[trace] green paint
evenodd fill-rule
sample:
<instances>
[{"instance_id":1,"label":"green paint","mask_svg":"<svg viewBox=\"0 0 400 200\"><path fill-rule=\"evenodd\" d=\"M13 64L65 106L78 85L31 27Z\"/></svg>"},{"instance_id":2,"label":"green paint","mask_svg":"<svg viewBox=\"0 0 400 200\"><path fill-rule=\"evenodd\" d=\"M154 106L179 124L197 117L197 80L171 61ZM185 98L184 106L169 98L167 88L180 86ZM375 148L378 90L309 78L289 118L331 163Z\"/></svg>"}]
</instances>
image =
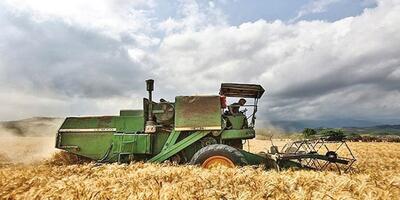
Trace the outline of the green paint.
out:
<instances>
[{"instance_id":1,"label":"green paint","mask_svg":"<svg viewBox=\"0 0 400 200\"><path fill-rule=\"evenodd\" d=\"M117 131L116 129L116 131L119 132L129 133L140 132L144 130L144 120L143 116L125 116L121 117L116 117L115 123Z\"/></svg>"},{"instance_id":2,"label":"green paint","mask_svg":"<svg viewBox=\"0 0 400 200\"><path fill-rule=\"evenodd\" d=\"M172 131L167 140L163 148L162 147L162 151L165 151L166 150L171 146L175 144L180 134L180 132L178 131L174 131L176 130Z\"/></svg>"},{"instance_id":3,"label":"green paint","mask_svg":"<svg viewBox=\"0 0 400 200\"><path fill-rule=\"evenodd\" d=\"M113 135L112 131L107 133L62 133L62 141L57 148L64 149L73 153L90 158L94 160L98 160L101 159L108 149L113 140ZM80 149L77 150L68 148L69 146L76 146ZM67 148L63 148L65 145Z\"/></svg>"},{"instance_id":4,"label":"green paint","mask_svg":"<svg viewBox=\"0 0 400 200\"><path fill-rule=\"evenodd\" d=\"M162 149L164 146L171 133L170 132L160 131L155 134L153 138L153 145L152 149L153 151L153 155L156 155L162 151Z\"/></svg>"},{"instance_id":5,"label":"green paint","mask_svg":"<svg viewBox=\"0 0 400 200\"><path fill-rule=\"evenodd\" d=\"M247 121L246 116L242 114L237 114L239 115L231 115L227 116L228 123L229 123L232 129L241 129L247 125Z\"/></svg>"},{"instance_id":6,"label":"green paint","mask_svg":"<svg viewBox=\"0 0 400 200\"><path fill-rule=\"evenodd\" d=\"M115 128L117 132L136 132L144 130L144 119L142 115L137 116L111 116L89 117L70 117L66 118L60 129L98 129L111 128Z\"/></svg>"},{"instance_id":7,"label":"green paint","mask_svg":"<svg viewBox=\"0 0 400 200\"><path fill-rule=\"evenodd\" d=\"M236 130L230 129L232 130L225 130L221 133L221 137L223 140L234 139L251 139L255 137L255 130L253 129L246 129Z\"/></svg>"},{"instance_id":8,"label":"green paint","mask_svg":"<svg viewBox=\"0 0 400 200\"><path fill-rule=\"evenodd\" d=\"M113 153L116 154L151 154L152 152L152 135L150 134L114 134L113 141Z\"/></svg>"},{"instance_id":9,"label":"green paint","mask_svg":"<svg viewBox=\"0 0 400 200\"><path fill-rule=\"evenodd\" d=\"M143 131L144 125L144 121L143 116L101 116L99 117L70 117L65 120L61 127L57 136L57 140L56 147L80 155L96 160L101 159L106 153L110 146L114 142L113 135L118 132L123 133L134 133ZM149 148L151 149L151 142L144 150L132 149L133 152L150 153ZM130 145L120 145L127 149ZM78 148L69 148L72 146ZM142 144L140 139L139 143Z\"/></svg>"},{"instance_id":10,"label":"green paint","mask_svg":"<svg viewBox=\"0 0 400 200\"><path fill-rule=\"evenodd\" d=\"M248 152L243 150L239 150L244 156L246 160L249 163L247 164L254 165L258 165L265 164L267 160L266 158L259 155Z\"/></svg>"},{"instance_id":11,"label":"green paint","mask_svg":"<svg viewBox=\"0 0 400 200\"><path fill-rule=\"evenodd\" d=\"M172 156L177 153L181 151L195 142L199 140L205 136L209 134L209 132L207 131L199 131L192 133L188 136L182 140L159 153L159 154L150 159L149 162L157 162L159 163L164 161Z\"/></svg>"},{"instance_id":12,"label":"green paint","mask_svg":"<svg viewBox=\"0 0 400 200\"><path fill-rule=\"evenodd\" d=\"M103 116L99 117L70 117L66 118L60 129L83 129L104 128L115 128L115 116Z\"/></svg>"},{"instance_id":13,"label":"green paint","mask_svg":"<svg viewBox=\"0 0 400 200\"><path fill-rule=\"evenodd\" d=\"M143 116L143 110L120 110L120 116Z\"/></svg>"}]
</instances>

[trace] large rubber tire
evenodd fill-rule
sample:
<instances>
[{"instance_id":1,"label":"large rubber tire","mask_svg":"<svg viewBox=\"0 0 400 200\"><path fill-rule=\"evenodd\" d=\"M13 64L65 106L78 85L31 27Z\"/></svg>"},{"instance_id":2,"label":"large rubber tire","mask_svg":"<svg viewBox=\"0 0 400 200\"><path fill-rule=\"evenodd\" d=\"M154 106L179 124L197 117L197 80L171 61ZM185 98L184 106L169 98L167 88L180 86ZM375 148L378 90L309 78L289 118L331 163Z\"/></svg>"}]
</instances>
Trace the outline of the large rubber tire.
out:
<instances>
[{"instance_id":1,"label":"large rubber tire","mask_svg":"<svg viewBox=\"0 0 400 200\"><path fill-rule=\"evenodd\" d=\"M202 148L198 151L195 153L190 162L190 164L197 165L202 165L205 161L211 157L220 156L221 158L221 156L228 159L236 166L242 166L247 165L247 162L245 158L241 152L237 149L233 147L227 145L221 144L214 144Z\"/></svg>"}]
</instances>

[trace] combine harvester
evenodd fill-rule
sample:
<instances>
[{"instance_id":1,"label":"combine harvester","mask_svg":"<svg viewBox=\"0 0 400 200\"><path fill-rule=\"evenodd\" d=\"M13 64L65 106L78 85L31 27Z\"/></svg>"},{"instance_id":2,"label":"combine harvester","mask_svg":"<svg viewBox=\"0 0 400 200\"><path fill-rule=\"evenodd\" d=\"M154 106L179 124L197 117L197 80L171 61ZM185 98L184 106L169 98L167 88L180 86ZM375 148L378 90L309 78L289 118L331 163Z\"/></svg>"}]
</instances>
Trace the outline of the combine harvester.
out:
<instances>
[{"instance_id":1,"label":"combine harvester","mask_svg":"<svg viewBox=\"0 0 400 200\"><path fill-rule=\"evenodd\" d=\"M349 170L355 159L345 141L341 139L337 141L326 138L296 141L286 145L280 152L276 146L272 146L268 153L253 154L242 149L244 140L255 138L255 130L254 130L258 101L265 91L261 85L225 83L221 84L219 95L205 96L177 96L174 102L168 102L162 99L158 102L152 101L152 93L154 85L154 80L146 80L148 98L143 98L143 110L120 110L120 116L67 117L58 131L56 139L56 147L74 154L88 158L100 163L118 162L123 163L134 161L140 161L158 163L169 161L174 163L183 164L187 163L209 168L217 164L229 167L251 165L263 165L266 169L301 168L321 170L334 167L340 170ZM253 105L242 105L252 110L250 115L246 116L247 109L240 111L238 105L226 106L226 97L245 98L250 98L254 100ZM339 144L335 149L331 151L331 143ZM337 155L344 150L348 153L343 156Z\"/></svg>"}]
</instances>

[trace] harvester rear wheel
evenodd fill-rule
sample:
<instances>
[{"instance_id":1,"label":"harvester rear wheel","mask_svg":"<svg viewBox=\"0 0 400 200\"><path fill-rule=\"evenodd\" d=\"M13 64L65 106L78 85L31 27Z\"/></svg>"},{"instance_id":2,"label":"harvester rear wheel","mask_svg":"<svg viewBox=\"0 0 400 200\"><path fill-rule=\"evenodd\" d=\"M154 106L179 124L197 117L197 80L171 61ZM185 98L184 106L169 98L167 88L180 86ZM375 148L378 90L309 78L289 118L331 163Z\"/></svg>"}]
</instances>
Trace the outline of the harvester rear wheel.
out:
<instances>
[{"instance_id":1,"label":"harvester rear wheel","mask_svg":"<svg viewBox=\"0 0 400 200\"><path fill-rule=\"evenodd\" d=\"M237 149L233 147L227 145L221 144L216 144L212 145L209 145L200 149L200 150L196 152L192 158L190 163L195 165L199 165L205 168L211 168L220 165L232 168L236 166L242 166L247 164L246 160L242 153Z\"/></svg>"}]
</instances>

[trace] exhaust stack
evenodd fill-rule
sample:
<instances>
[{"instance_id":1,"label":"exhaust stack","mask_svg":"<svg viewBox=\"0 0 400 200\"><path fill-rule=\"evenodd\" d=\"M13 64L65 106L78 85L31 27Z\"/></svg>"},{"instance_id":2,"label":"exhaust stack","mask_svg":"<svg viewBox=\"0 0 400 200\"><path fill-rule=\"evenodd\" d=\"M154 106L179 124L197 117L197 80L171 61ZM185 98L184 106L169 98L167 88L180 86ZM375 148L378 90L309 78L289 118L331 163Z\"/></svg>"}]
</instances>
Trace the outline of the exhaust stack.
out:
<instances>
[{"instance_id":1,"label":"exhaust stack","mask_svg":"<svg viewBox=\"0 0 400 200\"><path fill-rule=\"evenodd\" d=\"M152 92L154 89L154 81L153 79L149 79L147 80L146 81L146 88L149 94L147 95L149 95L148 113L145 129L145 132L148 133L155 133L156 131L156 125L153 119L153 115Z\"/></svg>"},{"instance_id":2,"label":"exhaust stack","mask_svg":"<svg viewBox=\"0 0 400 200\"><path fill-rule=\"evenodd\" d=\"M154 89L154 80L150 79L148 80L146 80L146 84L148 93L149 93L148 95L149 99L148 110L148 120L146 121L153 121L152 112L152 92Z\"/></svg>"}]
</instances>

